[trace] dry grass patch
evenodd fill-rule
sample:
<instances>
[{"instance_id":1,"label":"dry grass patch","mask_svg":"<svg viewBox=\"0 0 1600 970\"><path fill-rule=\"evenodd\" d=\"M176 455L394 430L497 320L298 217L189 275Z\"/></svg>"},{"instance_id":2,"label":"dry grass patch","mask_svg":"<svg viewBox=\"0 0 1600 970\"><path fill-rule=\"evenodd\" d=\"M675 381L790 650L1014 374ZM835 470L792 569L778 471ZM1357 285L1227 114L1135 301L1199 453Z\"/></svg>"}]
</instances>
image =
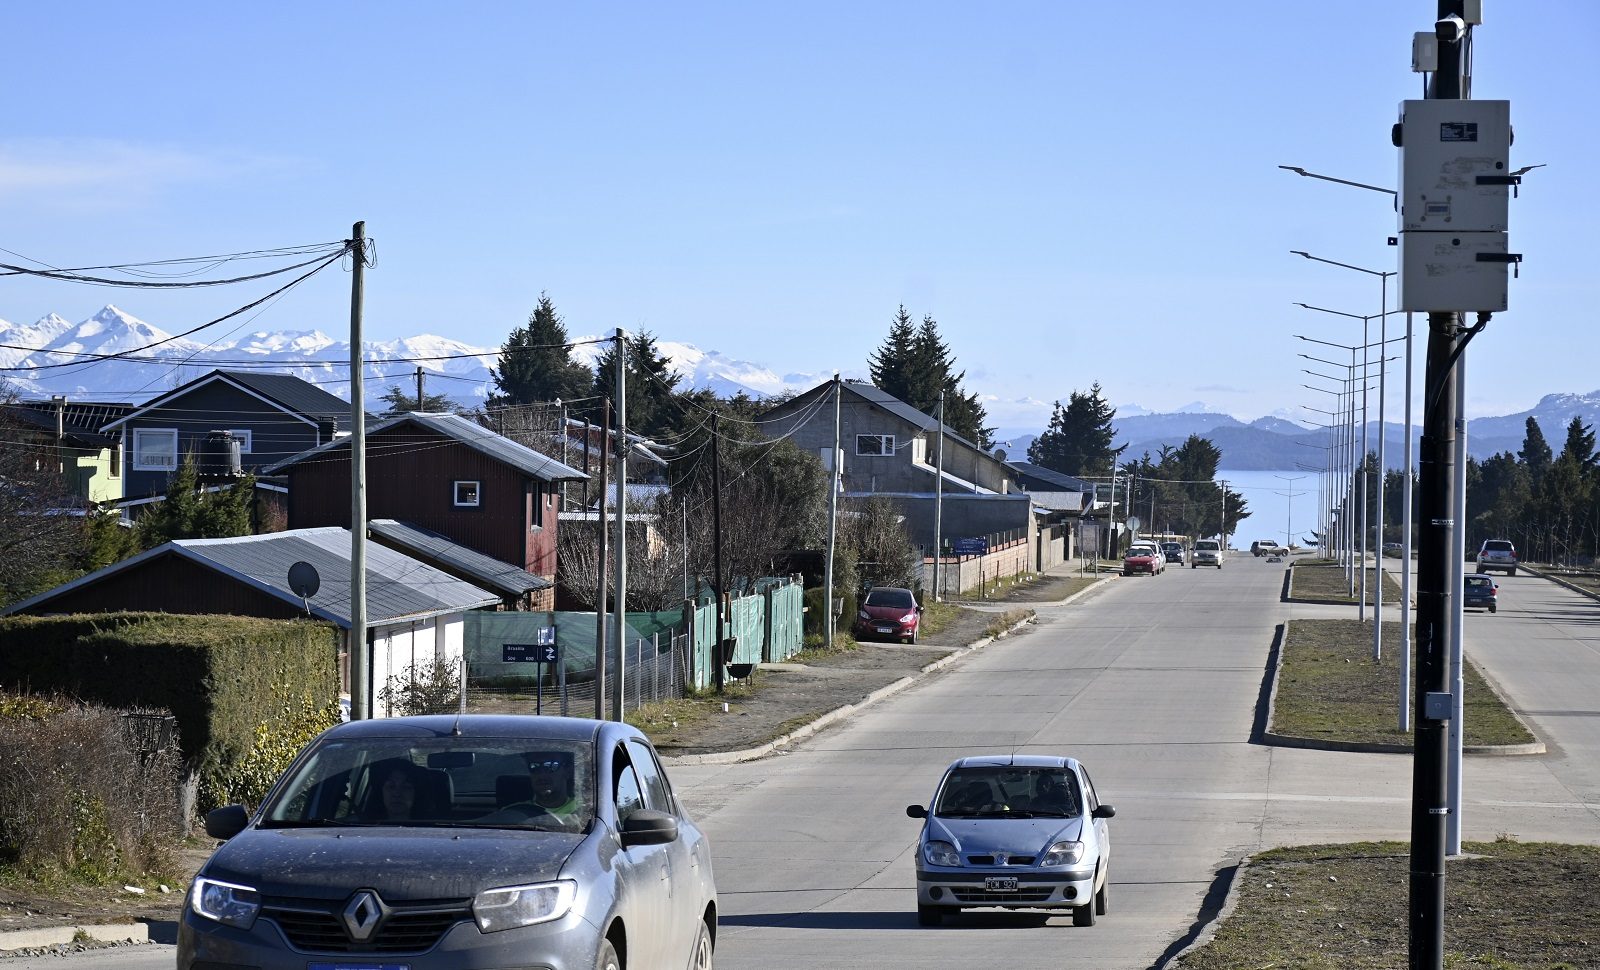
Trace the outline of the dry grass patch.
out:
<instances>
[{"instance_id":1,"label":"dry grass patch","mask_svg":"<svg viewBox=\"0 0 1600 970\"><path fill-rule=\"evenodd\" d=\"M1182 970L1238 970L1242 968L1300 968L1308 970L1401 970L1407 966L1408 846L1402 843L1359 843L1276 849L1256 856L1238 875L1235 906L1210 943L1181 959ZM1600 847L1517 842L1511 837L1492 843L1466 843L1466 856L1447 862L1444 967L1504 970L1552 970L1600 966L1600 932L1591 901L1600 890Z\"/></svg>"},{"instance_id":2,"label":"dry grass patch","mask_svg":"<svg viewBox=\"0 0 1600 970\"><path fill-rule=\"evenodd\" d=\"M1360 743L1412 744L1412 734L1398 731L1399 657L1412 646L1402 637L1399 623L1384 623L1384 658L1376 664L1371 659L1372 623L1355 620L1295 620L1287 624L1273 708L1273 732L1287 736ZM1464 665L1464 745L1500 745L1528 743L1535 740L1485 682L1469 658Z\"/></svg>"},{"instance_id":3,"label":"dry grass patch","mask_svg":"<svg viewBox=\"0 0 1600 970\"><path fill-rule=\"evenodd\" d=\"M1290 595L1296 599L1355 604L1360 597L1361 576L1356 576L1356 595L1350 594L1350 583L1343 567L1331 560L1319 559L1292 562L1293 575ZM1386 571L1378 570L1375 566L1367 570L1367 604L1373 603L1376 577L1381 574L1384 585L1384 601L1390 603L1397 602L1401 592L1400 584Z\"/></svg>"},{"instance_id":4,"label":"dry grass patch","mask_svg":"<svg viewBox=\"0 0 1600 970\"><path fill-rule=\"evenodd\" d=\"M1036 611L1025 609L1009 610L997 616L985 629L985 635L991 637L997 637L1008 631L1014 626L1034 616Z\"/></svg>"}]
</instances>

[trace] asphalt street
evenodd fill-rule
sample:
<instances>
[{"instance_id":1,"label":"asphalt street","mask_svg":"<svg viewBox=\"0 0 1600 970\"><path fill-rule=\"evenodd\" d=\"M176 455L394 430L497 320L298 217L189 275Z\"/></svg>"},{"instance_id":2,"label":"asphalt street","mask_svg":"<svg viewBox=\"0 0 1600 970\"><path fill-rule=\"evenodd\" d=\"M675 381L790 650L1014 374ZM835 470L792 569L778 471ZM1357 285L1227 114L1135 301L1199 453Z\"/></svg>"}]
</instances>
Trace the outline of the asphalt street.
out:
<instances>
[{"instance_id":1,"label":"asphalt street","mask_svg":"<svg viewBox=\"0 0 1600 970\"><path fill-rule=\"evenodd\" d=\"M1253 851L1276 845L1409 837L1411 757L1274 748L1250 744L1275 628L1289 618L1351 616L1353 608L1281 603L1284 566L1235 554L1222 570L1173 569L1161 577L1119 578L1066 606L1041 608L1039 623L1023 636L999 641L788 751L754 762L723 766L681 766L670 771L678 790L713 839L722 912L717 961L721 967L872 968L960 966L1148 968L1169 960L1220 896L1221 872ZM915 926L911 854L919 823L904 816L905 805L926 802L943 767L962 754L1012 751L1069 753L1086 762L1104 801L1114 805L1110 911L1095 927L1075 928L1068 917L972 913L936 929ZM1463 832L1469 841L1511 832L1523 840L1600 841L1600 636L1600 604L1540 580L1520 576L1502 581L1501 612L1467 616L1467 650L1525 714L1552 750L1545 756L1468 758ZM171 967L172 947L147 946L64 958L7 961L12 967Z\"/></svg>"}]
</instances>

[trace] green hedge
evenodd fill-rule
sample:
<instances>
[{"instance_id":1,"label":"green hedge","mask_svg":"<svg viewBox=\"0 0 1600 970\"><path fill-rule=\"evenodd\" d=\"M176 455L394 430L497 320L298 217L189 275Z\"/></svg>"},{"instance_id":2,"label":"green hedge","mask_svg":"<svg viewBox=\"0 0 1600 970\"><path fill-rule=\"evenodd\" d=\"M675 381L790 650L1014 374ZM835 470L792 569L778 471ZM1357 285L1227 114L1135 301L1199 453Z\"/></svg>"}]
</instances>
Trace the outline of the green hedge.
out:
<instances>
[{"instance_id":1,"label":"green hedge","mask_svg":"<svg viewBox=\"0 0 1600 970\"><path fill-rule=\"evenodd\" d=\"M821 586L806 588L803 595L805 609L804 633L809 636L821 636L825 611L825 588ZM840 610L834 632L848 631L854 622L858 607L856 594L848 591L835 591L835 604Z\"/></svg>"},{"instance_id":2,"label":"green hedge","mask_svg":"<svg viewBox=\"0 0 1600 970\"><path fill-rule=\"evenodd\" d=\"M337 662L338 629L331 624L224 616L179 616L164 614L115 613L58 617L13 617L0 619L0 687L35 694L59 693L112 707L170 710L178 722L180 748L187 770L199 779L201 811L227 800L264 794L258 772L241 775L241 766L282 761L283 739L305 737L309 724L328 724L340 690Z\"/></svg>"}]
</instances>

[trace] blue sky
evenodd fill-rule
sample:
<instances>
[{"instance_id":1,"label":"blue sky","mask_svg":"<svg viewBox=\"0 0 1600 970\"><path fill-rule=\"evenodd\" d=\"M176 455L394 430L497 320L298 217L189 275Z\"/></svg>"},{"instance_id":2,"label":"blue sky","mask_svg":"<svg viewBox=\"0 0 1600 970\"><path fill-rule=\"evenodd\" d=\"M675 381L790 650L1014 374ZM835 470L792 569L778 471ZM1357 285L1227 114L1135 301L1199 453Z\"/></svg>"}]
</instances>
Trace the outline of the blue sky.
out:
<instances>
[{"instance_id":1,"label":"blue sky","mask_svg":"<svg viewBox=\"0 0 1600 970\"><path fill-rule=\"evenodd\" d=\"M795 373L861 369L902 302L915 317L931 313L1002 429L1042 426L1049 401L1099 381L1113 402L1169 411L1198 400L1246 418L1321 401L1301 385L1298 332L1355 344L1361 324L1293 308L1297 300L1364 315L1379 311L1376 280L1288 255L1291 248L1380 270L1393 268L1393 215L1387 197L1286 174L1278 163L1386 186L1398 178L1389 132L1400 99L1420 96L1420 76L1409 73L1410 34L1432 26L1430 0L1353 0L1343 3L857 3L471 4L404 3L21 6L8 11L7 120L0 138L0 246L56 266L162 258L341 239L362 218L379 251L367 288L367 336L379 340L428 332L496 346L548 290L575 335L625 326ZM1512 100L1515 166L1542 162L1512 206L1512 249L1527 256L1509 304L1470 352L1469 414L1525 410L1546 392L1600 389L1593 335L1598 279L1586 238L1600 216L1593 185L1600 12L1581 0L1491 1L1476 40L1474 96ZM271 287L158 295L11 278L0 289L0 317L24 324L52 311L80 321L108 301L173 332L255 298ZM249 328L346 330L348 276L328 272L270 307Z\"/></svg>"}]
</instances>

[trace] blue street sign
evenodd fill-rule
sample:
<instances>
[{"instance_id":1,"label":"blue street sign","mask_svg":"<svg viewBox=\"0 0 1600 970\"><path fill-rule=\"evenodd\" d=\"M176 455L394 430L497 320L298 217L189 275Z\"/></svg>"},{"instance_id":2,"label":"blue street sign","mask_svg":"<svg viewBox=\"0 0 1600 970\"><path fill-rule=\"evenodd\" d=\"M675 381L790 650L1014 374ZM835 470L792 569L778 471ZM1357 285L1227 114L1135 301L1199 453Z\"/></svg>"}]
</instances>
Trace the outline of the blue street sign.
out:
<instances>
[{"instance_id":1,"label":"blue street sign","mask_svg":"<svg viewBox=\"0 0 1600 970\"><path fill-rule=\"evenodd\" d=\"M982 537L975 538L959 538L952 541L952 551L958 555L982 555L988 552L987 539Z\"/></svg>"}]
</instances>

